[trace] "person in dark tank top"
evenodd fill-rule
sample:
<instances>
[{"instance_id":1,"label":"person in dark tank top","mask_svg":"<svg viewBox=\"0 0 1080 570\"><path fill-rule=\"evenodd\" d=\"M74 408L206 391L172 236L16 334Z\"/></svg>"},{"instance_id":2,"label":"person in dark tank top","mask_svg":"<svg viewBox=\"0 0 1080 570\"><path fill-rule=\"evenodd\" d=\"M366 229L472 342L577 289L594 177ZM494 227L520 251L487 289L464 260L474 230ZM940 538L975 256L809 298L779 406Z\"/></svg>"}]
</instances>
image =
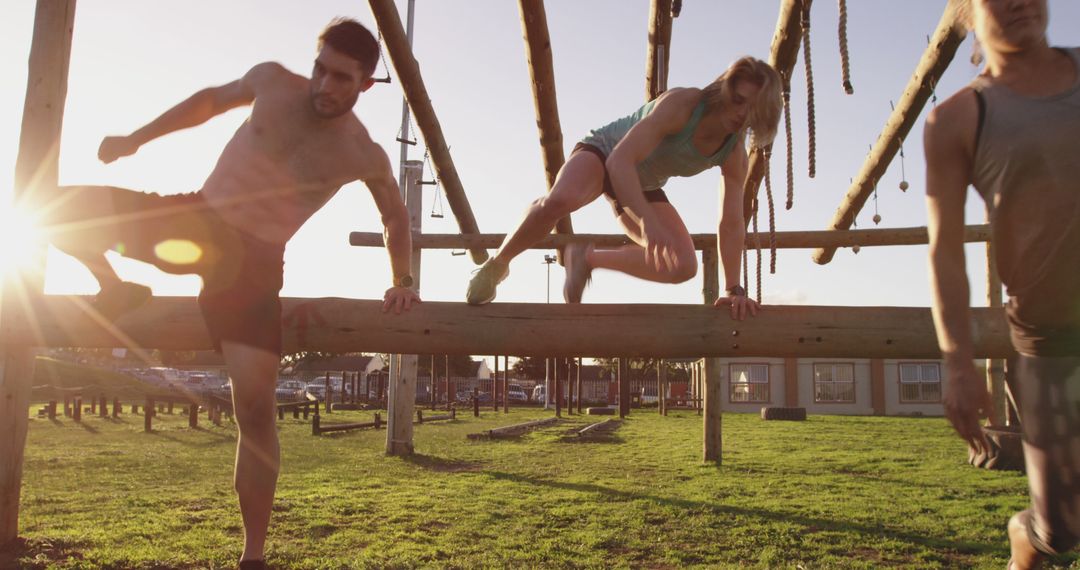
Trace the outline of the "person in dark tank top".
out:
<instances>
[{"instance_id":1,"label":"person in dark tank top","mask_svg":"<svg viewBox=\"0 0 1080 570\"><path fill-rule=\"evenodd\" d=\"M531 203L518 227L510 232L497 252L471 279L465 298L475 306L493 301L497 285L508 276L510 260L551 232L557 221L604 195L611 203L614 214L633 244L615 249L598 249L589 244L573 244L565 248L563 260L567 274L564 295L567 302L579 303L594 268L610 269L655 282L682 283L696 276L697 264L694 243L679 214L668 201L662 187L671 176L692 176L718 165L724 177L717 242L728 291L715 305L729 307L732 317L740 320L756 313L758 307L740 285L741 256L744 246L743 188L747 174L746 142L762 147L770 144L775 135L782 105L779 73L763 61L745 56L732 64L719 78L704 88L673 88L634 112L593 131L579 143L561 169L549 194Z\"/></svg>"},{"instance_id":2,"label":"person in dark tank top","mask_svg":"<svg viewBox=\"0 0 1080 570\"><path fill-rule=\"evenodd\" d=\"M1080 540L1080 162L1075 141L1080 139L1080 50L1051 47L1047 39L1048 9L1047 0L963 0L955 2L961 19L973 30L986 65L977 79L933 110L924 128L934 323L948 373L943 407L957 432L977 451L988 445L979 422L992 407L984 382L975 369L963 244L964 206L969 184L985 199L999 273L1009 297L1006 309L1013 344L1020 355L1009 385L1017 399L1024 436L1023 447L1032 500L1029 508L1013 516L1007 525L1011 549L1010 569L1038 568L1044 558L1072 549Z\"/></svg>"}]
</instances>

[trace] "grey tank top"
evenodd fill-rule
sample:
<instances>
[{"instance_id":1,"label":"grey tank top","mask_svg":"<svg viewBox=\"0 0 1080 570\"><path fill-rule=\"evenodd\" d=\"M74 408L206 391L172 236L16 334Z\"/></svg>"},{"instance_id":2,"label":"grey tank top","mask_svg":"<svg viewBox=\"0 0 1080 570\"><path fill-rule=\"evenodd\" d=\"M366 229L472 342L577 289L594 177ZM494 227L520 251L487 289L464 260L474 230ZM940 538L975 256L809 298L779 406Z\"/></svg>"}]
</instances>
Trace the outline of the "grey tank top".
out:
<instances>
[{"instance_id":1,"label":"grey tank top","mask_svg":"<svg viewBox=\"0 0 1080 570\"><path fill-rule=\"evenodd\" d=\"M980 119L973 171L973 184L986 203L996 250L997 268L1008 293L1007 313L1014 344L1021 353L1040 356L1080 355L1080 48L1064 49L1078 69L1078 81L1064 92L1048 97L1036 98L1023 96L982 76L971 83L980 104Z\"/></svg>"},{"instance_id":2,"label":"grey tank top","mask_svg":"<svg viewBox=\"0 0 1080 570\"><path fill-rule=\"evenodd\" d=\"M729 135L719 149L712 155L704 155L693 145L693 135L705 111L704 98L695 107L689 120L679 132L665 137L646 159L637 165L637 174L644 192L661 189L671 176L687 177L693 176L709 168L722 164L734 148L737 136ZM631 114L592 131L580 142L598 147L607 157L632 127L651 113L657 101L653 99Z\"/></svg>"}]
</instances>

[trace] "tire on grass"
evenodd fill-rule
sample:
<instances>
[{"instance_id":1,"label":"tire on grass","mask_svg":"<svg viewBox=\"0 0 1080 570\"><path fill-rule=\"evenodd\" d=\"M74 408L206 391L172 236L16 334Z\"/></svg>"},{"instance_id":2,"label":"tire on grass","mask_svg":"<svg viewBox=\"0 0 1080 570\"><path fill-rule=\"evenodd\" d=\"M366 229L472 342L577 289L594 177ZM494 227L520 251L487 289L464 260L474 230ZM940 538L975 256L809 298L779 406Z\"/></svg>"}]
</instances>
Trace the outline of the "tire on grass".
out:
<instances>
[{"instance_id":1,"label":"tire on grass","mask_svg":"<svg viewBox=\"0 0 1080 570\"><path fill-rule=\"evenodd\" d=\"M806 409L802 407L780 407L762 407L760 413L762 420L802 421L807 419Z\"/></svg>"},{"instance_id":2,"label":"tire on grass","mask_svg":"<svg viewBox=\"0 0 1080 570\"><path fill-rule=\"evenodd\" d=\"M969 448L968 461L971 465L985 469L998 470L1024 471L1024 461L1021 430L1019 426L983 426L983 431L991 447L985 452L976 452L973 448Z\"/></svg>"}]
</instances>

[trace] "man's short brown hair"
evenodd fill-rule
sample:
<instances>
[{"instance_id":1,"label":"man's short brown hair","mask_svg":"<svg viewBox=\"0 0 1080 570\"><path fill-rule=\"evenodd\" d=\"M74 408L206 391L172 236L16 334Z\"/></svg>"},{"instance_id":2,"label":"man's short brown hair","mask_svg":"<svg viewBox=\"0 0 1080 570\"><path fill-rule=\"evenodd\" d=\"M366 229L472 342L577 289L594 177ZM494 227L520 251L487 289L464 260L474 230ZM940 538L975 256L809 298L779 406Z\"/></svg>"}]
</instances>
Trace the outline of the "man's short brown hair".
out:
<instances>
[{"instance_id":1,"label":"man's short brown hair","mask_svg":"<svg viewBox=\"0 0 1080 570\"><path fill-rule=\"evenodd\" d=\"M379 43L367 28L355 20L348 18L340 17L330 22L320 35L318 39L318 49L328 46L354 59L360 64L361 68L368 77L373 75L379 58L380 48Z\"/></svg>"}]
</instances>

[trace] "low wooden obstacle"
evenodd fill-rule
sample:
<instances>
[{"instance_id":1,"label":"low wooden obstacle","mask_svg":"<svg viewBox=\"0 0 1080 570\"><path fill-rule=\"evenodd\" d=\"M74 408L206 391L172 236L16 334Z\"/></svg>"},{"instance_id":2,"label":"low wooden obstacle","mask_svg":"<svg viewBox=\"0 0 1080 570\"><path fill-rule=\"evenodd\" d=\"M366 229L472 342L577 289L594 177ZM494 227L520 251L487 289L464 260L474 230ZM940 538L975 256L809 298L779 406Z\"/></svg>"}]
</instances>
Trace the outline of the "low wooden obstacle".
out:
<instances>
[{"instance_id":1,"label":"low wooden obstacle","mask_svg":"<svg viewBox=\"0 0 1080 570\"><path fill-rule=\"evenodd\" d=\"M316 416L319 412L319 403L318 399L310 394L307 394L305 399L295 402L281 403L277 404L278 419L281 420L285 419L285 411L291 411L294 419L299 419L302 413L303 419L308 419L313 410Z\"/></svg>"},{"instance_id":2,"label":"low wooden obstacle","mask_svg":"<svg viewBox=\"0 0 1080 570\"><path fill-rule=\"evenodd\" d=\"M929 309L900 307L770 306L755 318L734 322L726 313L705 305L623 304L560 304L496 303L475 308L462 303L426 302L401 315L383 313L381 300L317 299L285 298L283 331L286 351L305 350L443 354L509 354L550 357L649 355L662 358L711 356L909 358L938 358L940 354ZM153 298L147 305L119 319L115 326L105 327L84 311L86 297L44 296L20 308L34 311L35 320L18 319L14 322L35 324L9 330L14 341L31 346L106 348L120 345L171 350L195 350L212 348L194 298ZM1005 358L1012 354L1004 313L1001 309L975 308L971 310L975 358Z\"/></svg>"},{"instance_id":3,"label":"low wooden obstacle","mask_svg":"<svg viewBox=\"0 0 1080 570\"><path fill-rule=\"evenodd\" d=\"M160 413L172 414L175 403L185 406L190 428L197 428L199 424L199 413L202 408L206 409L208 420L218 427L222 425L222 416L232 417L232 400L209 394L198 395L183 393L163 393L161 394L149 395L145 397L143 413L144 421L144 431L149 432L153 431L153 420Z\"/></svg>"},{"instance_id":4,"label":"low wooden obstacle","mask_svg":"<svg viewBox=\"0 0 1080 570\"><path fill-rule=\"evenodd\" d=\"M609 418L602 421L590 424L575 432L575 435L580 438L598 436L596 435L609 433L621 426L621 420L613 418Z\"/></svg>"},{"instance_id":5,"label":"low wooden obstacle","mask_svg":"<svg viewBox=\"0 0 1080 570\"><path fill-rule=\"evenodd\" d=\"M549 418L516 424L487 430L477 433L467 434L467 438L475 440L482 439L495 439L516 437L534 429L560 422L560 418L551 417Z\"/></svg>"},{"instance_id":6,"label":"low wooden obstacle","mask_svg":"<svg viewBox=\"0 0 1080 570\"><path fill-rule=\"evenodd\" d=\"M360 422L323 425L317 407L316 412L313 418L312 429L312 434L318 436L326 433L347 431L370 428L379 429L387 424L382 419L381 413L375 413L373 421L369 422ZM456 410L452 407L449 414L424 416L421 409L416 410L416 420L412 423L419 424L456 419Z\"/></svg>"}]
</instances>

